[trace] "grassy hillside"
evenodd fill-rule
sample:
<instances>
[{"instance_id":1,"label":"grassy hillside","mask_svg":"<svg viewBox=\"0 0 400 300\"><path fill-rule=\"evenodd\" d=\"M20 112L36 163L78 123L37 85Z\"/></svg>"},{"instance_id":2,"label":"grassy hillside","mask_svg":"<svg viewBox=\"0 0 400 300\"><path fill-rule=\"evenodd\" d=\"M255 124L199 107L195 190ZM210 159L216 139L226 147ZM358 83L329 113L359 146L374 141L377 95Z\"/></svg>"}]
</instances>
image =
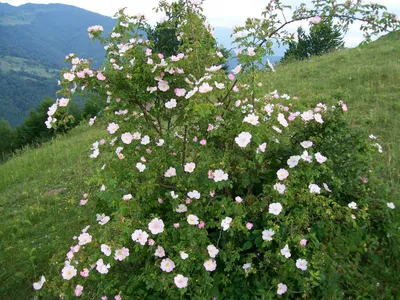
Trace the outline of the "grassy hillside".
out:
<instances>
[{"instance_id":1,"label":"grassy hillside","mask_svg":"<svg viewBox=\"0 0 400 300\"><path fill-rule=\"evenodd\" d=\"M88 130L88 126L84 125L50 143L44 145L39 149L29 149L0 166L0 262L0 279L2 283L0 290L0 299L31 299L33 295L32 283L44 274L49 278L60 272L60 268L48 262L55 253L66 252L71 244L71 237L79 232L81 228L94 220L95 212L90 212L89 206L84 209L78 207L81 192L88 191L89 183L86 179L95 167L88 157L90 144L104 133L97 129ZM265 75L264 85L267 91L277 89L282 93L300 96L300 101L336 103L340 98L349 105L349 114L356 126L362 126L366 132L376 134L386 149L382 157L389 166L384 172L391 183L394 197L398 191L400 155L400 119L398 115L400 111L400 34L396 33L385 37L363 48L340 51L326 56L278 67L276 73ZM371 270L366 276L366 282L377 282L375 270ZM389 272L385 275L388 280L397 278ZM381 286L385 287L384 279L380 278Z\"/></svg>"},{"instance_id":2,"label":"grassy hillside","mask_svg":"<svg viewBox=\"0 0 400 300\"><path fill-rule=\"evenodd\" d=\"M279 65L275 73L269 73L264 77L270 91L276 89L281 93L286 93L292 96L299 96L300 100L313 103L324 102L335 106L339 100L343 100L349 106L349 116L355 125L363 127L368 134L372 133L378 137L384 148L383 158L388 167L385 171L386 178L390 181L394 198L399 195L400 179L399 174L400 168L400 51L400 32L393 32L363 47L339 51L320 57L315 57L307 61L296 62L285 65Z\"/></svg>"},{"instance_id":3,"label":"grassy hillside","mask_svg":"<svg viewBox=\"0 0 400 300\"><path fill-rule=\"evenodd\" d=\"M39 149L26 149L21 155L17 155L6 163L0 166L0 217L1 221L0 230L0 277L3 282L0 288L0 299L30 299L33 295L32 282L42 274L55 275L60 271L50 267L49 261L55 253L68 251L72 236L79 232L93 216L85 216L79 208L78 204L81 194L87 187L87 176L93 168L92 163L88 157L91 143L100 137L101 131L94 129L88 130L86 125L74 130L67 135L58 138L52 142L44 145Z\"/></svg>"}]
</instances>

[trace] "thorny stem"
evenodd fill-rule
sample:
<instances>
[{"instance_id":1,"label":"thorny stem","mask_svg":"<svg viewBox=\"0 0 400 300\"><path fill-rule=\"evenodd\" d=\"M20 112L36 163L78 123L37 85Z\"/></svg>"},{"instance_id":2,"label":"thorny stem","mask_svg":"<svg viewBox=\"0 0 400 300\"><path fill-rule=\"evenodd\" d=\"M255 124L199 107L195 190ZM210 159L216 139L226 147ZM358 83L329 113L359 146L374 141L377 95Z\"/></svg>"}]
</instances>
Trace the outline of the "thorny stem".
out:
<instances>
[{"instance_id":1,"label":"thorny stem","mask_svg":"<svg viewBox=\"0 0 400 300\"><path fill-rule=\"evenodd\" d=\"M217 242L217 246L216 246L218 249L219 244L222 234L222 228L221 228L218 240Z\"/></svg>"},{"instance_id":2,"label":"thorny stem","mask_svg":"<svg viewBox=\"0 0 400 300\"><path fill-rule=\"evenodd\" d=\"M222 103L223 102L227 99L230 94L231 90L232 91L238 80L236 78L235 80L231 87L228 91L224 98L222 99ZM222 113L221 116L222 118L224 114L227 109L228 109L231 102L231 98L229 98L229 100L226 106L225 105L225 109Z\"/></svg>"},{"instance_id":3,"label":"thorny stem","mask_svg":"<svg viewBox=\"0 0 400 300\"><path fill-rule=\"evenodd\" d=\"M145 118L147 122L152 124L152 125L160 136L161 134L161 129L159 128L155 125L153 120L151 120L151 118L149 114L147 113L146 108L143 107L139 102L135 102L135 103L142 111Z\"/></svg>"},{"instance_id":4,"label":"thorny stem","mask_svg":"<svg viewBox=\"0 0 400 300\"><path fill-rule=\"evenodd\" d=\"M189 126L185 125L184 138L183 142L184 142L183 148L182 159L182 166L184 166L186 157L186 151L187 137L187 133L188 127Z\"/></svg>"}]
</instances>

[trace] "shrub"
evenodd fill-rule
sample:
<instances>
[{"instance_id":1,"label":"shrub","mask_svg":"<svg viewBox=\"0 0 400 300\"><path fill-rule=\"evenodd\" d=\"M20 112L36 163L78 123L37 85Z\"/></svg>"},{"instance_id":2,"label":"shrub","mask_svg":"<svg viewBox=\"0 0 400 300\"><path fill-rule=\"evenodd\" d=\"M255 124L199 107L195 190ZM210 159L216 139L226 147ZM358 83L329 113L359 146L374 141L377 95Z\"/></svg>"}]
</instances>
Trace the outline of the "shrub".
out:
<instances>
[{"instance_id":1,"label":"shrub","mask_svg":"<svg viewBox=\"0 0 400 300\"><path fill-rule=\"evenodd\" d=\"M307 35L303 28L299 27L297 31L297 41L289 42L289 47L286 51L281 61L284 62L289 62L293 60L302 60L307 59L312 56L319 56L325 54L343 47L344 44L342 34L329 20L317 24L313 24L310 29L310 33Z\"/></svg>"},{"instance_id":2,"label":"shrub","mask_svg":"<svg viewBox=\"0 0 400 300\"><path fill-rule=\"evenodd\" d=\"M322 103L309 107L296 98L275 91L267 93L257 79L263 56L270 51L269 39L279 33L280 22L275 19L275 12L284 8L279 1L271 2L265 12L266 20L249 19L244 27L236 27L236 32L245 32L236 41L245 49L239 56L241 63L228 76L221 70L221 56L211 39L211 27L203 25L200 2L194 0L182 6L182 21L177 28L181 41L178 54L166 57L152 50L152 43L137 34L147 25L141 15L129 17L121 10L117 13L117 24L109 38L101 38L102 26L89 27L89 36L100 39L106 46L107 54L104 71L92 70L88 61L71 54L66 58L73 65L69 71L64 69L61 94L71 96L71 87L84 87L94 89L107 100L104 121L107 125L104 138L93 143L90 157L105 162L99 174L90 180L97 189L79 203L97 212L95 225L83 229L71 247L64 264L60 267L61 277L49 280L47 289L40 293L68 298L74 295L92 298L106 295L131 299L205 299L209 298L236 299L272 298L284 294L293 297L338 298L344 286L350 297L360 295L358 291L340 274L354 265L361 264L388 239L384 233L393 224L385 222L393 213L384 186L376 175L373 157L382 147L375 142L367 139L348 124L345 117L347 106L342 102L330 109ZM54 110L50 112L47 126L56 126L62 118L68 98L57 99ZM331 11L299 10L293 15L299 20ZM44 281L38 281L35 288L40 288ZM354 5L349 12L356 12L358 6ZM348 7L338 6L347 13Z\"/></svg>"}]
</instances>

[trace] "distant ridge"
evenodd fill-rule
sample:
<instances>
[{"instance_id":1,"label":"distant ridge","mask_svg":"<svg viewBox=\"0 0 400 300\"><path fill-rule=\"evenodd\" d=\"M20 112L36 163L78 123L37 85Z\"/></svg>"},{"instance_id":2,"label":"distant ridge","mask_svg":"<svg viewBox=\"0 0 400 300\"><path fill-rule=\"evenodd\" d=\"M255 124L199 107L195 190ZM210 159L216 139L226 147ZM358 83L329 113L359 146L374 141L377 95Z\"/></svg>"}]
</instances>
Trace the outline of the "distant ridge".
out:
<instances>
[{"instance_id":1,"label":"distant ridge","mask_svg":"<svg viewBox=\"0 0 400 300\"><path fill-rule=\"evenodd\" d=\"M87 34L87 27L94 25L102 25L106 33L111 31L115 24L115 20L109 17L70 5L60 4L35 4L29 3L15 7L6 3L0 3L0 120L3 118L9 121L12 127L19 125L28 114L30 109L35 108L46 96L54 98L57 87L56 83L59 78L59 72L64 65L64 56L70 53L77 53L80 58L92 58L97 68L104 61L104 47L98 42L92 43ZM215 27L215 34L218 42L228 49L232 47L231 28ZM270 57L271 62L279 61L281 54L278 50L276 57ZM236 60L232 59L229 64L232 68L237 64Z\"/></svg>"}]
</instances>

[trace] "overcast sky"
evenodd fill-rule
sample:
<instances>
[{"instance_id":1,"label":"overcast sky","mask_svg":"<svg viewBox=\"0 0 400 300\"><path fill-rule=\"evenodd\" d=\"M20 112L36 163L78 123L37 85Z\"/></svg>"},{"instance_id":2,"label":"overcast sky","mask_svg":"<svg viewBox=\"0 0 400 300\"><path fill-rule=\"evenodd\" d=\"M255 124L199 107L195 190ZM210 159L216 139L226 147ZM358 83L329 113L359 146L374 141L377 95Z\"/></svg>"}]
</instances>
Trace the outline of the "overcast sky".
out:
<instances>
[{"instance_id":1,"label":"overcast sky","mask_svg":"<svg viewBox=\"0 0 400 300\"><path fill-rule=\"evenodd\" d=\"M247 17L261 17L261 14L269 0L204 0L204 11L209 21L213 26L226 27L231 28L235 25L242 25ZM158 4L159 0L32 0L28 1L20 0L15 0L1 1L0 2L5 2L15 6L27 3L38 3L42 4L53 3L60 3L72 5L79 7L108 16L112 16L119 8L126 7L128 8L126 12L130 14L144 13L153 24L160 19L160 15L157 16L152 9ZM362 35L358 30L359 26L353 26L347 35L345 39L347 46L356 46L362 39ZM368 1L364 0L365 3L373 2L385 5L389 11L400 15L400 0L382 0ZM302 2L312 2L309 0L302 1L296 0L284 0L283 3L295 6ZM293 25L291 29L294 30L301 24L298 23Z\"/></svg>"}]
</instances>

